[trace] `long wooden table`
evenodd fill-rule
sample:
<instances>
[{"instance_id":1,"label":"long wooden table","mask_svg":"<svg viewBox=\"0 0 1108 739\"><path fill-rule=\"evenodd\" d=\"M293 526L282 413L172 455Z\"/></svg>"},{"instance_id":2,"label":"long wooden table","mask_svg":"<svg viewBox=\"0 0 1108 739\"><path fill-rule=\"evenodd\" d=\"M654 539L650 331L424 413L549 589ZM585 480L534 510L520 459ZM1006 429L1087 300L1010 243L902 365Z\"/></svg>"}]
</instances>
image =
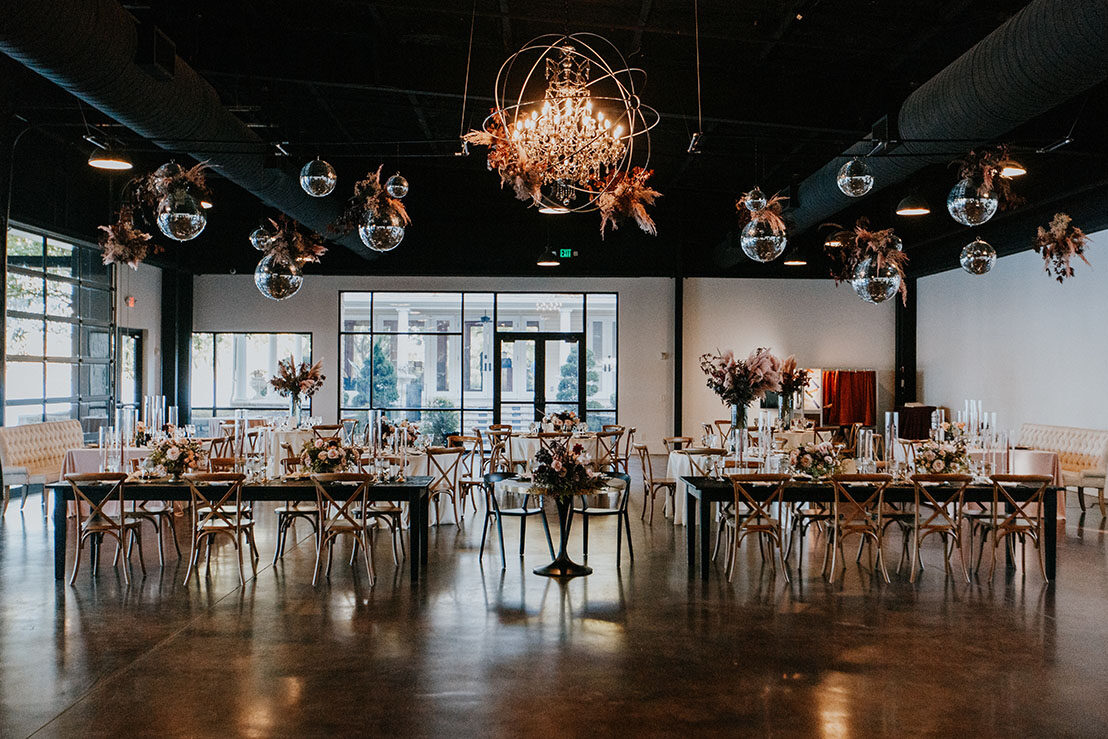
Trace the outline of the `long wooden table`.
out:
<instances>
[{"instance_id":1,"label":"long wooden table","mask_svg":"<svg viewBox=\"0 0 1108 739\"><path fill-rule=\"evenodd\" d=\"M433 480L429 475L398 481L375 483L368 488L368 500L375 502L382 501L409 503L410 552L409 556L412 583L418 582L421 568L426 566L428 559L429 487ZM255 502L316 502L316 490L311 480L296 480L243 484L241 500ZM68 532L67 503L75 498L68 482L50 484L54 494L54 535L55 579L62 580L65 576ZM190 501L190 488L186 482L129 482L123 486L123 498L128 501ZM107 485L99 488L83 486L82 490L94 499L98 490L104 495L111 489Z\"/></svg>"},{"instance_id":2,"label":"long wooden table","mask_svg":"<svg viewBox=\"0 0 1108 739\"><path fill-rule=\"evenodd\" d=\"M686 518L688 569L690 578L695 576L698 540L700 553L700 575L702 580L709 579L710 549L713 521L711 503L733 502L734 498L732 483L728 480L707 477L683 476L678 479L686 483ZM1059 488L1047 487L1043 502L1043 516L1044 530L1041 544L1044 554L1044 563L1048 580L1054 581L1056 572L1057 526L1057 495ZM797 481L786 484L783 496L784 502L834 503L834 490L831 484ZM909 484L895 484L887 487L884 493L884 502L915 505L915 489ZM964 502L989 503L993 502L993 489L991 485L981 484L968 486L964 493ZM1039 488L1028 486L1006 486L1013 499L1019 501L1026 499ZM764 486L767 497L773 490L773 486ZM696 530L698 510L700 524L698 536Z\"/></svg>"}]
</instances>

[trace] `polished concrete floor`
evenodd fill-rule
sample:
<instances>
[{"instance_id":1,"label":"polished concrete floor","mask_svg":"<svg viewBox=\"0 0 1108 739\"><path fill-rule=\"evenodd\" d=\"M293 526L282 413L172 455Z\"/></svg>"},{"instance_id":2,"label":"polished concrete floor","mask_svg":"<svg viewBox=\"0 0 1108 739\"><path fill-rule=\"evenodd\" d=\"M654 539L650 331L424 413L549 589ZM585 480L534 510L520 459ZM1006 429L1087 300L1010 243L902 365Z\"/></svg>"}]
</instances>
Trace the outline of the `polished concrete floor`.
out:
<instances>
[{"instance_id":1,"label":"polished concrete floor","mask_svg":"<svg viewBox=\"0 0 1108 739\"><path fill-rule=\"evenodd\" d=\"M258 576L239 589L233 550L220 547L210 576L183 587L184 566L172 556L163 571L147 541L149 576L125 587L120 569L82 570L74 587L53 581L50 525L42 519L34 495L21 515L15 501L0 526L0 736L285 736L366 734L479 736L500 735L764 734L833 736L911 734L1105 736L1108 732L1108 554L1105 523L1095 509L1080 518L1074 502L1060 548L1057 584L1046 586L1035 568L969 584L944 576L938 545L925 551L926 570L914 586L902 574L888 586L852 560L840 581L828 586L819 576L819 557L809 556L790 586L761 566L755 547L730 585L718 567L707 584L687 578L683 530L656 516L653 527L640 524L635 502L633 532L636 560L616 569L614 521L593 524L590 539L592 576L563 583L530 574L548 560L539 525L528 526L526 560L511 555L519 529L507 522L508 568L502 572L495 547L479 559L480 517L469 514L464 525L433 528L428 578L417 588L393 565L385 536L375 545L379 579L374 587L337 557L330 583L311 587L313 555L307 526L298 526L299 544L271 568L274 521L268 509L258 516L262 561ZM572 550L580 555L579 529Z\"/></svg>"}]
</instances>

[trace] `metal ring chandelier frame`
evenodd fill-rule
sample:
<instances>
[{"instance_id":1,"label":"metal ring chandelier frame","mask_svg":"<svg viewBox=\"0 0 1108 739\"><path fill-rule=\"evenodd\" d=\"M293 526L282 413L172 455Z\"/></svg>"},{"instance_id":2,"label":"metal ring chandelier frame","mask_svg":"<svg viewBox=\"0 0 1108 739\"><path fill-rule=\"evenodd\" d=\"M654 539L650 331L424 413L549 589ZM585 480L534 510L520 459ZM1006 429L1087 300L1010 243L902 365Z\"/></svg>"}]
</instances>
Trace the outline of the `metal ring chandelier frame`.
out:
<instances>
[{"instance_id":1,"label":"metal ring chandelier frame","mask_svg":"<svg viewBox=\"0 0 1108 739\"><path fill-rule=\"evenodd\" d=\"M647 78L644 69L628 66L625 58L611 42L599 35L585 32L572 34L546 34L534 38L505 60L497 74L494 96L495 110L483 121L484 128L497 119L508 138L508 144L517 147L511 135L517 121L524 121L528 108L540 109L547 99L545 94L526 99L529 87L547 60L555 61L561 56L571 56L602 72L598 77L588 79L584 86L590 93L587 98L595 103L608 103L619 110L617 116L608 118L613 127L624 126L628 129L616 138L623 143L624 151L618 162L606 167L607 176L615 172L628 173L632 166L648 167L650 157L650 132L658 123L661 117L655 109L642 103L636 91L636 76L640 90ZM573 200L578 195L584 196L585 202L572 206L551 196L546 182L538 205L543 212L553 213L588 212L598 209L597 200L612 184L599 188L580 182L563 182L563 187L568 186ZM538 56L528 67L514 102L508 92L512 72L532 53ZM607 130L601 130L575 150L557 160L566 161L603 136ZM615 89L604 95L592 95L591 91L606 82ZM616 68L607 62L597 47L605 48L621 66ZM633 162L636 154L645 150L644 161L640 164Z\"/></svg>"}]
</instances>

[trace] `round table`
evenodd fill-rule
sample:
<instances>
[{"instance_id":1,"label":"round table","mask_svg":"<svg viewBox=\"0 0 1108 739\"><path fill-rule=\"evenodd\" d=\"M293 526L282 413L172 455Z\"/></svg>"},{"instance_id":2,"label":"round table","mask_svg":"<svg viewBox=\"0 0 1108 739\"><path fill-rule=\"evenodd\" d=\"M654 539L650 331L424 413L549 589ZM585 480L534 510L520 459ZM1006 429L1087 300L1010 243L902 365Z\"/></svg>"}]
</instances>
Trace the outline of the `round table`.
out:
<instances>
[{"instance_id":1,"label":"round table","mask_svg":"<svg viewBox=\"0 0 1108 739\"><path fill-rule=\"evenodd\" d=\"M511 437L511 459L515 462L525 463L532 460L541 447L540 438L533 434L521 434L513 433ZM599 449L597 438L593 433L588 435L567 437L570 442L582 444L585 452L592 459L597 459Z\"/></svg>"},{"instance_id":2,"label":"round table","mask_svg":"<svg viewBox=\"0 0 1108 739\"><path fill-rule=\"evenodd\" d=\"M557 495L542 495L543 499L550 497L554 499L558 514L559 526L559 547L557 556L550 564L533 570L534 574L550 577L563 577L568 578L588 575L593 572L592 568L572 561L566 551L573 515L573 498L578 495L585 496L610 491L622 491L625 484L622 479L609 479L604 486L596 490ZM531 481L519 479L507 479L496 483L496 489L519 494L530 494Z\"/></svg>"}]
</instances>

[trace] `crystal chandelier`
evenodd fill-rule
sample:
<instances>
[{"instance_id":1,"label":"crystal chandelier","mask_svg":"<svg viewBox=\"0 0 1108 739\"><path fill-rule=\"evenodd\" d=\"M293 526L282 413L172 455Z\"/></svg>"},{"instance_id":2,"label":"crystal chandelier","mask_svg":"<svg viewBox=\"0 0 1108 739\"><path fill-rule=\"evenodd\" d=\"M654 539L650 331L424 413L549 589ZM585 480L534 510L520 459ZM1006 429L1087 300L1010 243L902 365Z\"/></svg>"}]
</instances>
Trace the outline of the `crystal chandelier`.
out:
<instances>
[{"instance_id":1,"label":"crystal chandelier","mask_svg":"<svg viewBox=\"0 0 1108 739\"><path fill-rule=\"evenodd\" d=\"M549 185L552 198L567 206L574 198L573 185L587 187L606 176L608 171L619 164L627 148L622 139L623 125L613 123L601 110L595 110L589 91L590 61L578 54L572 45L562 45L557 58L546 57L546 73L547 85L541 109L522 112L516 119L511 132L512 141L529 161L541 163L543 185Z\"/></svg>"},{"instance_id":2,"label":"crystal chandelier","mask_svg":"<svg viewBox=\"0 0 1108 739\"><path fill-rule=\"evenodd\" d=\"M656 111L642 103L637 94L646 77L641 69L628 67L622 55L609 41L592 33L538 36L506 60L498 73L495 89L495 106L483 129L494 132L493 141L504 143L504 150L490 155L490 169L498 166L511 177L523 173L523 180L537 179L533 200L544 213L582 212L597 209L597 200L611 185L611 176L631 171L632 166L647 167L649 156L649 132L660 120ZM505 156L512 162L505 168Z\"/></svg>"}]
</instances>

